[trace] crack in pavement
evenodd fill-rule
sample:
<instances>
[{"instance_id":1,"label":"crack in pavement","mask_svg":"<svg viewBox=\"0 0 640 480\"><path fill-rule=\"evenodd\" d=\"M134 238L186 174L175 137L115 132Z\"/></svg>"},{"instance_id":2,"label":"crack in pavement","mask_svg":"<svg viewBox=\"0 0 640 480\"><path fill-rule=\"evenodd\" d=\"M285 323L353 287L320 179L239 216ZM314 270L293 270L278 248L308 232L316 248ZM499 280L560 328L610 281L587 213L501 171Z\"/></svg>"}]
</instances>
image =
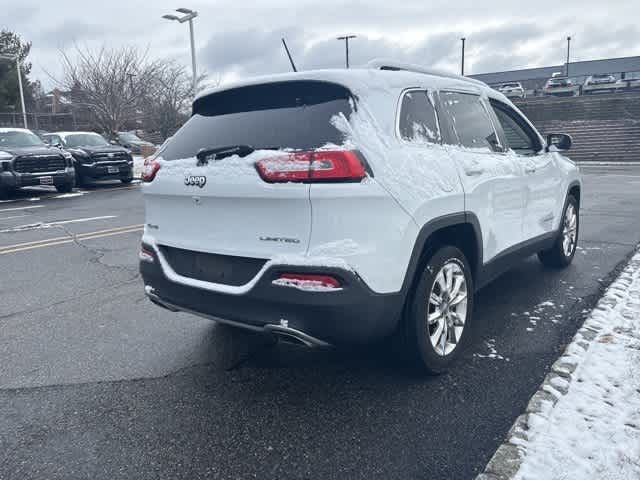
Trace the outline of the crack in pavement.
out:
<instances>
[{"instance_id":1,"label":"crack in pavement","mask_svg":"<svg viewBox=\"0 0 640 480\"><path fill-rule=\"evenodd\" d=\"M139 274L137 266L114 265L104 262L103 259L106 254L113 251L113 250L98 247L92 247L83 243L81 239L78 239L77 235L69 230L65 225L55 225L55 228L59 228L64 231L64 233L72 239L74 244L83 249L92 256L90 257L89 262L100 265L108 269L111 269L134 275L128 280L133 280L138 278Z\"/></svg>"}]
</instances>

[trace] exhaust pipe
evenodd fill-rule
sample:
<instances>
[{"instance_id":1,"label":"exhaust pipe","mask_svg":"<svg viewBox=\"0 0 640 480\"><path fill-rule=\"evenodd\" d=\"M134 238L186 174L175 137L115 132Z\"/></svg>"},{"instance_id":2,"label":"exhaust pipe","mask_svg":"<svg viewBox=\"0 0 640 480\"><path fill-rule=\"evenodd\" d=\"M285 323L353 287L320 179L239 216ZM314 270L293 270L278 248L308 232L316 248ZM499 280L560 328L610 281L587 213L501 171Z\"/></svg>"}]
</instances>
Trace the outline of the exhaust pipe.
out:
<instances>
[{"instance_id":1,"label":"exhaust pipe","mask_svg":"<svg viewBox=\"0 0 640 480\"><path fill-rule=\"evenodd\" d=\"M331 345L327 342L311 336L299 330L289 327L287 319L281 319L279 324L268 324L261 326L248 325L238 322L208 315L180 307L170 303L160 298L156 293L153 287L146 285L145 290L146 295L154 304L173 312L184 312L188 313L242 329L272 334L287 340L294 340L308 347L326 347Z\"/></svg>"}]
</instances>

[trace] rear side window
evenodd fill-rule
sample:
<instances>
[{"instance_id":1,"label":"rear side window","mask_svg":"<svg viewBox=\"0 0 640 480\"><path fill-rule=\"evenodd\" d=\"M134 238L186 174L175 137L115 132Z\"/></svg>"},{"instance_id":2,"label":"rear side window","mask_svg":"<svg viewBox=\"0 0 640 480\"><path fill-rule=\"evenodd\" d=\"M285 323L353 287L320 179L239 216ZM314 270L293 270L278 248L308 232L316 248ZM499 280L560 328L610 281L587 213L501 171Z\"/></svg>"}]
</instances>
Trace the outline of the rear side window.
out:
<instances>
[{"instance_id":1,"label":"rear side window","mask_svg":"<svg viewBox=\"0 0 640 480\"><path fill-rule=\"evenodd\" d=\"M455 92L440 92L441 102L450 122L452 138L457 138L460 145L469 148L487 149L493 151L501 151L501 146L488 113L481 101L480 95Z\"/></svg>"},{"instance_id":2,"label":"rear side window","mask_svg":"<svg viewBox=\"0 0 640 480\"><path fill-rule=\"evenodd\" d=\"M334 126L333 121L336 116L350 117L355 100L348 89L333 83L317 81L290 81L237 88L206 96L195 101L192 116L167 144L161 154L162 159L170 160L193 157L202 149L241 145L246 145L256 148L286 148L300 150L311 150L329 144L340 145L344 143L344 134Z\"/></svg>"},{"instance_id":3,"label":"rear side window","mask_svg":"<svg viewBox=\"0 0 640 480\"><path fill-rule=\"evenodd\" d=\"M409 142L424 143L440 143L440 136L438 123L435 108L426 91L420 90L411 90L403 94L400 111L399 122L399 131L402 139Z\"/></svg>"}]
</instances>

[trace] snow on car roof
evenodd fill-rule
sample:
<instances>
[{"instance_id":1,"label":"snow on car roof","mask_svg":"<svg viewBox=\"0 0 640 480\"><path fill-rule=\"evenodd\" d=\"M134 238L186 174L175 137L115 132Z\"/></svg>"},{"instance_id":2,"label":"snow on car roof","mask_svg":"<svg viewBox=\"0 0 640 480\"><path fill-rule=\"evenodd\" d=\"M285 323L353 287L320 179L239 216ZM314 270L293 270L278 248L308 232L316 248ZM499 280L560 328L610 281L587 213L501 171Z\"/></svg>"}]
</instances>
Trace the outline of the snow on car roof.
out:
<instances>
[{"instance_id":1,"label":"snow on car roof","mask_svg":"<svg viewBox=\"0 0 640 480\"><path fill-rule=\"evenodd\" d=\"M33 133L31 130L22 128L15 128L11 127L9 128L0 128L0 133L17 132L24 132Z\"/></svg>"},{"instance_id":2,"label":"snow on car roof","mask_svg":"<svg viewBox=\"0 0 640 480\"><path fill-rule=\"evenodd\" d=\"M453 88L478 93L484 93L489 96L504 99L502 95L492 89L487 85L479 81L451 74L438 72L430 70L420 71L411 71L401 68L397 70L384 70L369 67L369 68L335 69L315 70L258 76L237 81L224 86L207 89L196 96L196 100L216 93L241 87L270 83L300 80L312 80L334 82L349 88L355 95L365 95L369 92L384 88L392 90L403 89L410 87L421 87L438 89ZM395 68L396 65L389 65Z\"/></svg>"},{"instance_id":3,"label":"snow on car roof","mask_svg":"<svg viewBox=\"0 0 640 480\"><path fill-rule=\"evenodd\" d=\"M64 139L68 136L73 135L80 134L87 135L85 134L97 135L101 135L97 133L89 131L78 131L72 132L66 131L68 132L53 132L52 134L58 135Z\"/></svg>"}]
</instances>

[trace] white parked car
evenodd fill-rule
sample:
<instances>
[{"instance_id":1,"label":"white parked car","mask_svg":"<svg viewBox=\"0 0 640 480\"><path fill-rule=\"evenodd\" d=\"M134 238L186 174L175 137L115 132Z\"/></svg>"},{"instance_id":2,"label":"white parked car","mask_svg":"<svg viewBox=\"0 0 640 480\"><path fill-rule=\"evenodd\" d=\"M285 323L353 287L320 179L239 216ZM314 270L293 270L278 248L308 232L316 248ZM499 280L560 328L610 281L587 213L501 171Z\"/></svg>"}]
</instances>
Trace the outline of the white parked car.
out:
<instances>
[{"instance_id":1,"label":"white parked car","mask_svg":"<svg viewBox=\"0 0 640 480\"><path fill-rule=\"evenodd\" d=\"M624 80L618 80L617 84L618 84L620 89L640 89L640 74L636 73L634 74L628 74Z\"/></svg>"},{"instance_id":2,"label":"white parked car","mask_svg":"<svg viewBox=\"0 0 640 480\"><path fill-rule=\"evenodd\" d=\"M139 263L149 299L172 311L189 312L239 328L274 334L312 346L369 342L394 335L404 355L428 373L443 372L460 351L472 321L474 292L523 258L536 253L546 266L567 267L574 257L578 238L581 183L578 168L559 151L570 147L571 137L557 133L545 139L506 97L478 81L389 62L373 62L365 69L310 71L261 77L203 93L194 100L192 117L155 157L148 158L144 170L145 226Z\"/></svg>"},{"instance_id":3,"label":"white parked car","mask_svg":"<svg viewBox=\"0 0 640 480\"><path fill-rule=\"evenodd\" d=\"M583 94L608 93L614 93L624 86L616 81L615 76L607 74L591 75L587 78L582 88Z\"/></svg>"},{"instance_id":4,"label":"white parked car","mask_svg":"<svg viewBox=\"0 0 640 480\"><path fill-rule=\"evenodd\" d=\"M549 96L578 96L580 93L580 85L575 84L570 78L559 76L554 76L548 80L543 88L543 94Z\"/></svg>"},{"instance_id":5,"label":"white parked car","mask_svg":"<svg viewBox=\"0 0 640 480\"><path fill-rule=\"evenodd\" d=\"M500 85L495 88L503 94L508 98L526 98L526 93L521 83L517 82L511 82L505 83Z\"/></svg>"}]
</instances>

